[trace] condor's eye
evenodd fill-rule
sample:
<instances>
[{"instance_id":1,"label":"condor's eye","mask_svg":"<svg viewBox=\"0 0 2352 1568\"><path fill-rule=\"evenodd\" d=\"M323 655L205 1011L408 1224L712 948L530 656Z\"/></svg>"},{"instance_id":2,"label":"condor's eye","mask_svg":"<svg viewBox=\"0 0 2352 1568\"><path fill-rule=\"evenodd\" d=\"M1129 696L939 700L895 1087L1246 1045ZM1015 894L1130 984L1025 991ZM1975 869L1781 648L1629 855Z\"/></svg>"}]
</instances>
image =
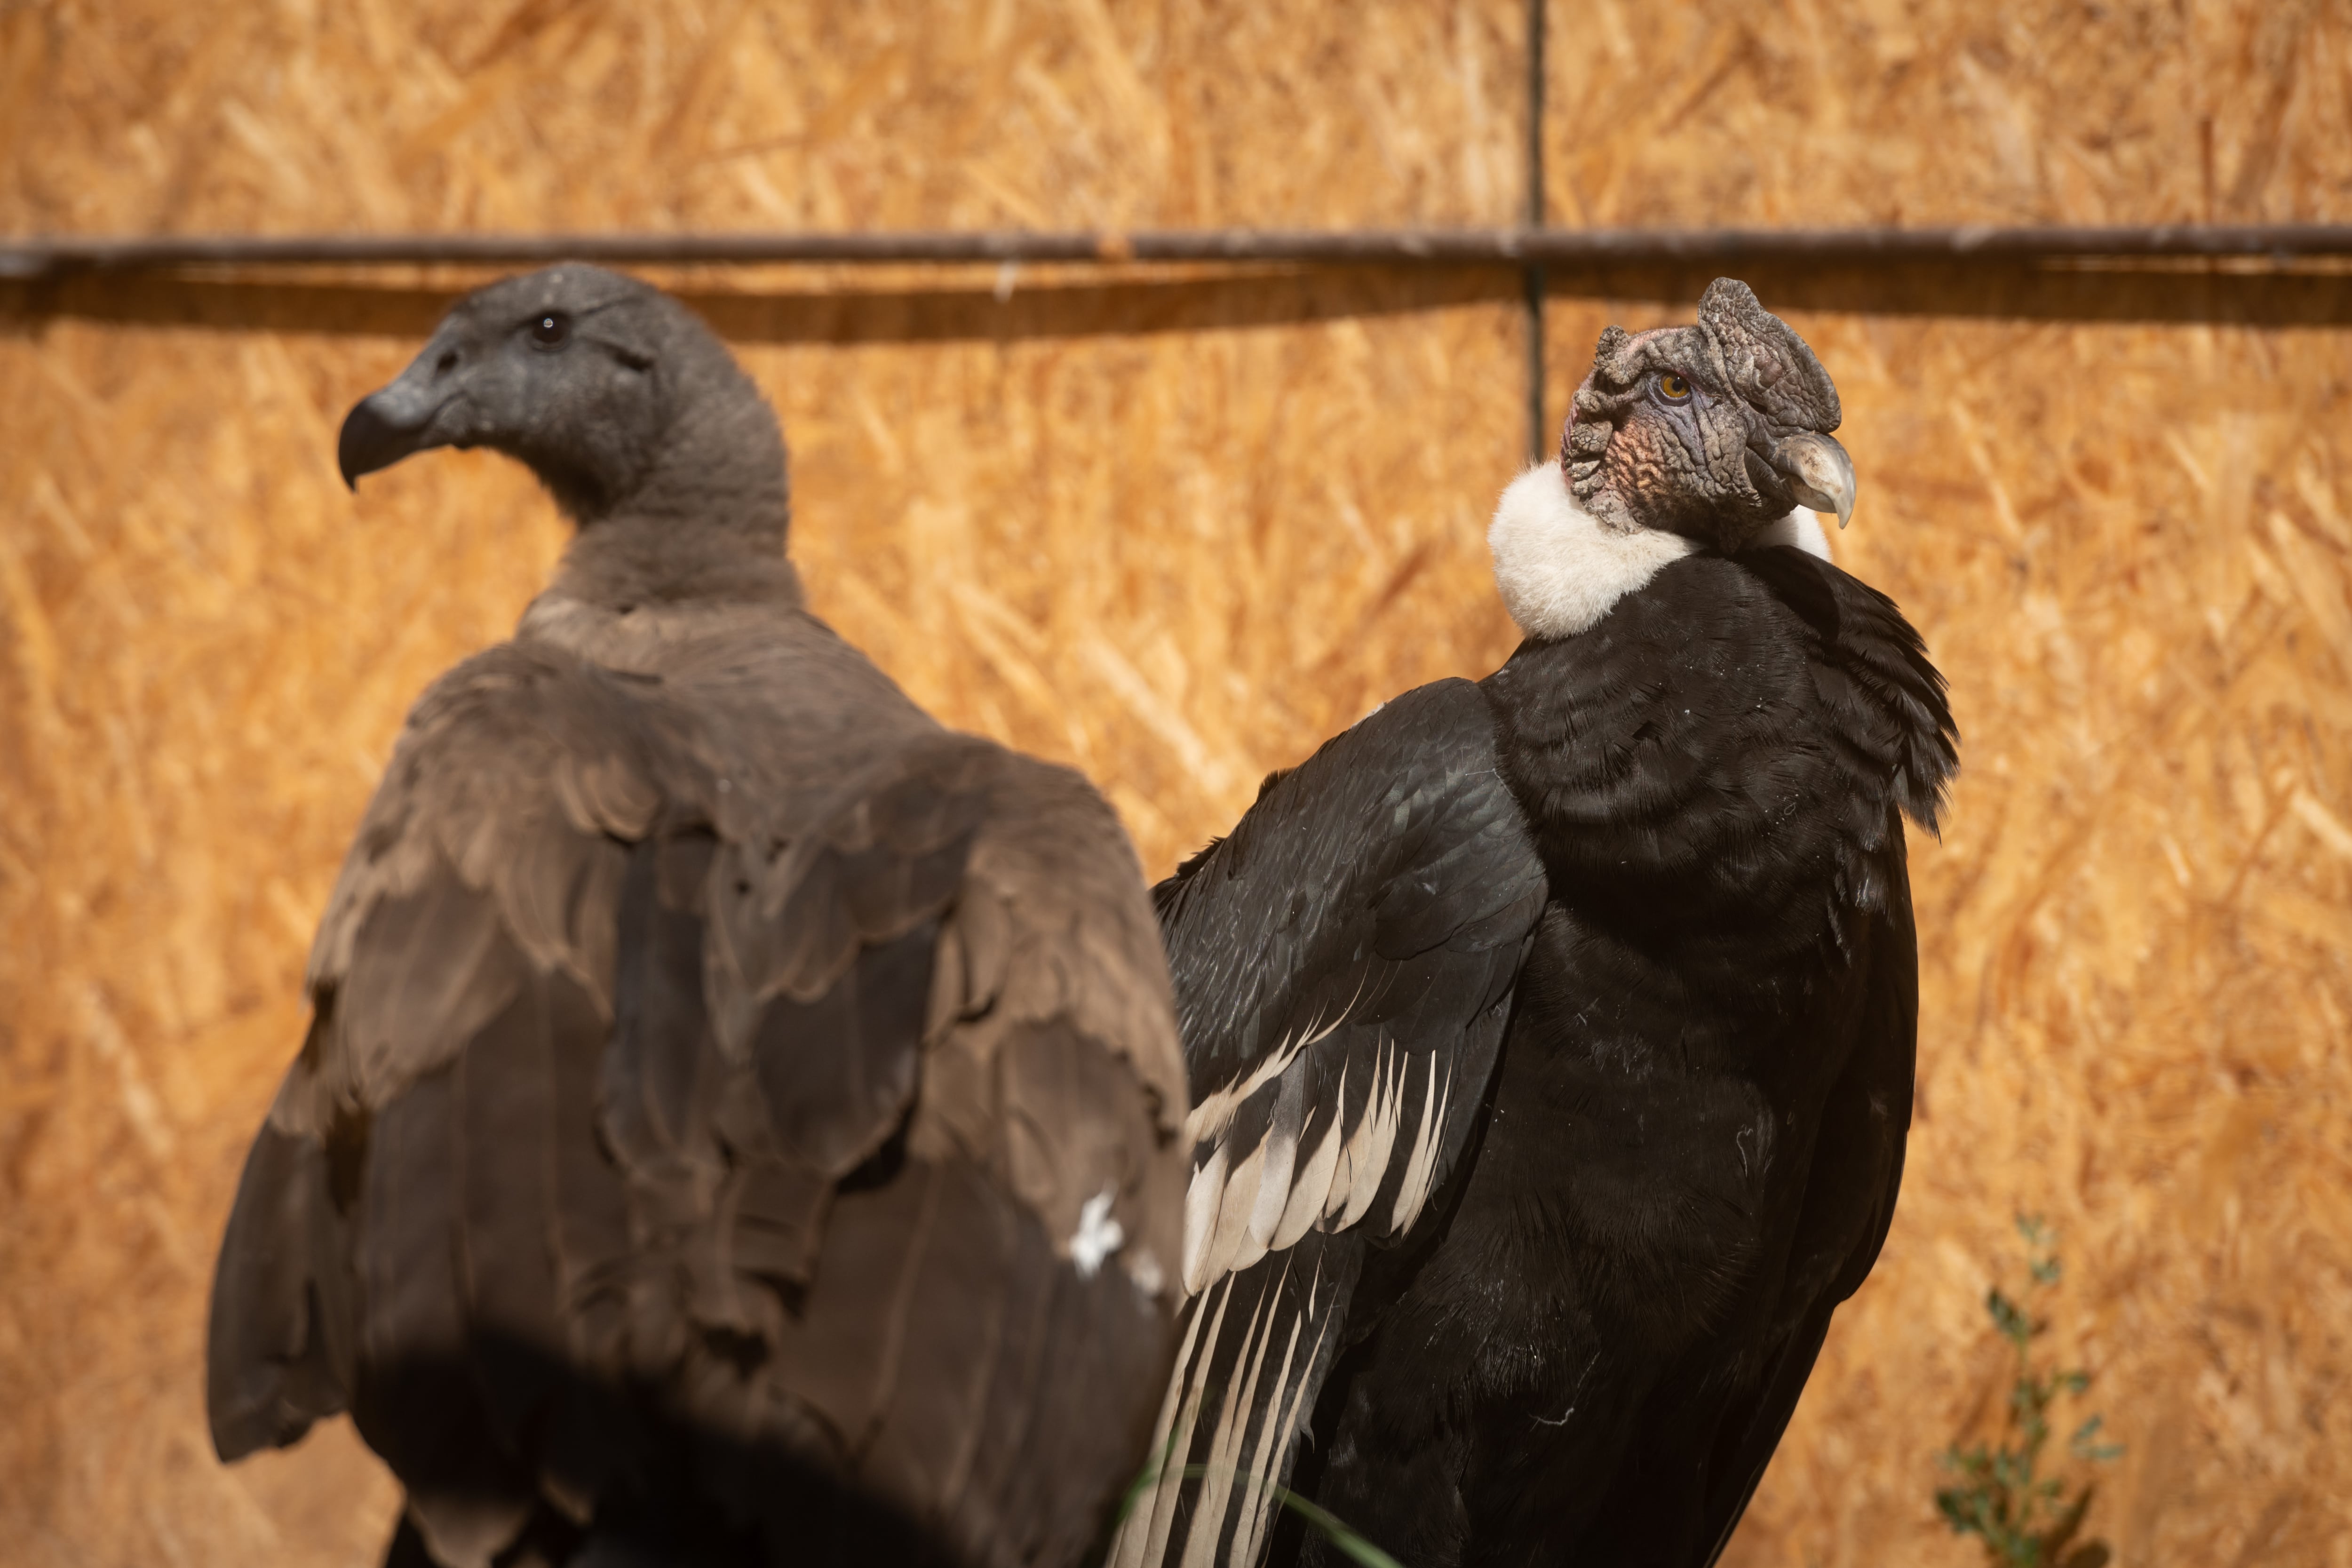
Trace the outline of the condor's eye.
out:
<instances>
[{"instance_id":1,"label":"condor's eye","mask_svg":"<svg viewBox=\"0 0 2352 1568\"><path fill-rule=\"evenodd\" d=\"M531 342L535 347L544 350L560 349L568 342L572 331L571 318L564 313L551 311L542 313L532 321L529 330Z\"/></svg>"},{"instance_id":2,"label":"condor's eye","mask_svg":"<svg viewBox=\"0 0 2352 1568\"><path fill-rule=\"evenodd\" d=\"M1685 378L1673 372L1666 372L1660 375L1656 384L1660 395L1669 402L1678 404L1687 401L1691 395L1691 386Z\"/></svg>"}]
</instances>

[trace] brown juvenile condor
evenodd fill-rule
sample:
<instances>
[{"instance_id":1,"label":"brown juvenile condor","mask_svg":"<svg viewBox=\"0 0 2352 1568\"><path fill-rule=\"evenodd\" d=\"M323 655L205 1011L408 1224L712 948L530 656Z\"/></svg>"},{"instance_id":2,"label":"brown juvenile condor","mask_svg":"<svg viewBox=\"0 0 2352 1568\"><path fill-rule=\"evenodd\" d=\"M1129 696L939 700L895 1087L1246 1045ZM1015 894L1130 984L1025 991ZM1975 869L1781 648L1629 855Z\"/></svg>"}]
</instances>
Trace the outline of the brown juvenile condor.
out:
<instances>
[{"instance_id":1,"label":"brown juvenile condor","mask_svg":"<svg viewBox=\"0 0 2352 1568\"><path fill-rule=\"evenodd\" d=\"M249 1155L219 1260L210 1328L209 1416L223 1458L293 1441L318 1417L347 1409L408 1493L395 1558L475 1568L499 1562L1070 1563L1088 1546L1138 1468L1171 1354L1183 1173L1183 1076L1157 930L1132 851L1107 805L1077 775L942 728L806 609L785 549L786 458L774 416L722 346L677 302L637 280L566 265L494 284L459 303L407 372L351 411L339 447L350 480L432 446L488 446L528 463L579 527L558 574L513 637L440 678L414 710L331 896L309 968L315 1019Z\"/></svg>"},{"instance_id":2,"label":"brown juvenile condor","mask_svg":"<svg viewBox=\"0 0 2352 1568\"><path fill-rule=\"evenodd\" d=\"M1500 588L1527 640L1491 677L1436 682L1396 699L1266 785L1239 826L1158 888L1194 1097L1183 1262L1186 1336L1160 1419L1162 1480L1124 1526L1114 1563L1249 1564L1265 1554L1330 1562L1336 1549L1285 1522L1275 1488L1285 1483L1408 1564L1702 1564L1717 1557L1780 1436L1838 1304L1869 1272L1894 1210L1912 1098L1916 957L1901 816L1931 829L1957 752L1941 678L1892 602L1832 565L1808 507L1848 515L1853 493L1834 386L1808 347L1738 281L1717 280L1688 328L1602 334L1554 464L1531 469L1507 490L1490 532Z\"/></svg>"}]
</instances>

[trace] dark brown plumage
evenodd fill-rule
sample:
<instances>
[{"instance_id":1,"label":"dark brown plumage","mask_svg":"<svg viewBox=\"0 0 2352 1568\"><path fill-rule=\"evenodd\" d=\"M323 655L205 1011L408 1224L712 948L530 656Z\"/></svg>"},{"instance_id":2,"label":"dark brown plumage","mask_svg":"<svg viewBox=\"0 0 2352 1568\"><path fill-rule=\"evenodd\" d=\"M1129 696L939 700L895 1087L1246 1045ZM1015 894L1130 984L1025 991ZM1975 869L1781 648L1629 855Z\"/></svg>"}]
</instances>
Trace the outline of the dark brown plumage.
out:
<instances>
[{"instance_id":1,"label":"dark brown plumage","mask_svg":"<svg viewBox=\"0 0 2352 1568\"><path fill-rule=\"evenodd\" d=\"M940 727L806 609L786 558L784 454L772 415L720 345L675 302L635 280L573 265L499 283L462 302L407 373L352 411L340 454L352 479L429 445L489 445L528 461L581 527L554 583L507 642L442 677L415 709L335 889L311 957L314 1024L254 1145L224 1244L212 1310L208 1400L216 1447L232 1459L346 1407L409 1491L404 1551L459 1568L525 1559L1064 1563L1083 1550L1137 1468L1168 1357L1181 1194L1184 1083L1156 927L1132 853L1110 810L1078 776Z\"/></svg>"}]
</instances>

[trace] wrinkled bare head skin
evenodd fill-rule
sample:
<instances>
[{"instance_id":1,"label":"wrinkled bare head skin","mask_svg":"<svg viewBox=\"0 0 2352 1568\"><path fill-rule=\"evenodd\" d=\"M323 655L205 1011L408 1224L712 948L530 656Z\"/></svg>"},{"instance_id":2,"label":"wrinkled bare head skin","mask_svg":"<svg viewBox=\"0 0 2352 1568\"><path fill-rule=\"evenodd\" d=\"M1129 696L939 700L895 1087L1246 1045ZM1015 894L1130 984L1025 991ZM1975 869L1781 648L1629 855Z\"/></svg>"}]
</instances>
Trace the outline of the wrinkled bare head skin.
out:
<instances>
[{"instance_id":1,"label":"wrinkled bare head skin","mask_svg":"<svg viewBox=\"0 0 2352 1568\"><path fill-rule=\"evenodd\" d=\"M1795 331L1766 310L1745 283L1720 278L1702 295L1696 325L1631 334L1613 325L1601 334L1592 369L1575 395L1559 456L1573 495L1583 510L1609 528L1664 530L1728 552L1799 505L1838 512L1842 526L1853 508L1852 464L1831 435L1842 420L1838 395L1826 371Z\"/></svg>"},{"instance_id":2,"label":"wrinkled bare head skin","mask_svg":"<svg viewBox=\"0 0 2352 1568\"><path fill-rule=\"evenodd\" d=\"M352 408L341 430L338 456L347 483L427 447L484 446L514 457L533 469L567 515L585 528L617 516L715 522L782 538L786 517L783 446L774 415L721 343L682 305L646 282L573 262L500 280L460 300L405 372Z\"/></svg>"}]
</instances>

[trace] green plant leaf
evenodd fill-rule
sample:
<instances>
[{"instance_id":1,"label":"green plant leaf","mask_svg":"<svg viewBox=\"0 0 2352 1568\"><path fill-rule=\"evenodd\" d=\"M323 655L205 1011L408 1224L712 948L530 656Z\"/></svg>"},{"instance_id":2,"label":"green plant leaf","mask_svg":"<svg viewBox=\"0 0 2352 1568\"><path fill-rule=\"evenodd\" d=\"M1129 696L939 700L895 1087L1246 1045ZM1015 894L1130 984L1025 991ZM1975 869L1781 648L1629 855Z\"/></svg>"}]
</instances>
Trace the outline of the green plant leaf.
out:
<instances>
[{"instance_id":1,"label":"green plant leaf","mask_svg":"<svg viewBox=\"0 0 2352 1568\"><path fill-rule=\"evenodd\" d=\"M1291 1510L1350 1560L1368 1568L1403 1568L1398 1561L1325 1508L1286 1488L1254 1479L1228 1468L1219 1472L1246 1487L1263 1487L1282 1508ZM1199 1479L1211 1474L1213 1468L1203 1463L1184 1467L1184 1479ZM1160 1470L1155 1466L1137 1483L1134 1492L1155 1483ZM1127 1506L1132 1507L1133 1491Z\"/></svg>"},{"instance_id":2,"label":"green plant leaf","mask_svg":"<svg viewBox=\"0 0 2352 1568\"><path fill-rule=\"evenodd\" d=\"M2034 1331L2032 1322L2024 1311L1997 1288L1988 1292L1986 1307L1998 1331L2021 1351Z\"/></svg>"},{"instance_id":3,"label":"green plant leaf","mask_svg":"<svg viewBox=\"0 0 2352 1568\"><path fill-rule=\"evenodd\" d=\"M1403 1568L1397 1560L1344 1523L1325 1509L1283 1488L1272 1489L1279 1504L1299 1514L1306 1522L1326 1537L1339 1551L1365 1568Z\"/></svg>"},{"instance_id":4,"label":"green plant leaf","mask_svg":"<svg viewBox=\"0 0 2352 1568\"><path fill-rule=\"evenodd\" d=\"M2024 1303L1995 1286L1983 1299L1992 1325L2016 1357L2000 1441L1949 1445L1938 1458L1947 1472L1956 1472L1960 1484L1942 1487L1934 1493L1938 1513L1954 1533L1979 1537L1991 1568L2105 1568L2112 1554L2104 1542L2075 1543L2095 1494L2088 1484L2070 1499L2068 1478L2041 1472L2058 1401L2086 1393L2092 1379L2084 1368L2056 1368L2034 1357L2032 1342L2050 1328L2049 1318L2036 1318ZM2063 1278L2052 1228L2041 1215L2019 1215L2016 1227L2028 1245L2029 1290L2054 1290ZM2121 1454L2121 1446L2099 1442L2104 1419L2095 1413L2071 1429L2066 1451L2074 1459L2104 1460Z\"/></svg>"}]
</instances>

